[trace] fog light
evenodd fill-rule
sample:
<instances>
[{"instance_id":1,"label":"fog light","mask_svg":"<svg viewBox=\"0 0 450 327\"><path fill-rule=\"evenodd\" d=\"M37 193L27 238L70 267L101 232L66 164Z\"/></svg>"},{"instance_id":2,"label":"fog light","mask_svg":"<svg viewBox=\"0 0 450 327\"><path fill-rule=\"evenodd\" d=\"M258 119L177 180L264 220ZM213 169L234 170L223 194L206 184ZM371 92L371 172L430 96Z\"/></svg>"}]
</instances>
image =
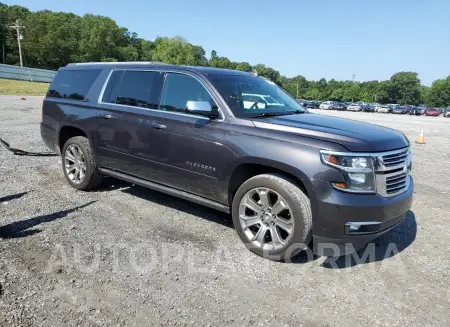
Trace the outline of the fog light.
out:
<instances>
[{"instance_id":1,"label":"fog light","mask_svg":"<svg viewBox=\"0 0 450 327\"><path fill-rule=\"evenodd\" d=\"M350 225L349 228L350 231L358 231L361 227L361 225Z\"/></svg>"}]
</instances>

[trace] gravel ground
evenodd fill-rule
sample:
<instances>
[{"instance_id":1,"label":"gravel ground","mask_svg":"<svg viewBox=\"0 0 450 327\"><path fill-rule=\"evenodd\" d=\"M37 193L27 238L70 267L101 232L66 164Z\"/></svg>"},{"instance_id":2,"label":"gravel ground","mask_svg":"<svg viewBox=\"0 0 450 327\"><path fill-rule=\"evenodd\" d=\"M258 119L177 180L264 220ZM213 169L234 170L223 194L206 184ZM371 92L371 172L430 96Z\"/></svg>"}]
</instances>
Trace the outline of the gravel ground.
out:
<instances>
[{"instance_id":1,"label":"gravel ground","mask_svg":"<svg viewBox=\"0 0 450 327\"><path fill-rule=\"evenodd\" d=\"M367 258L347 256L338 260L302 255L291 263L278 263L259 258L245 249L235 233L229 216L194 204L112 179L107 180L102 188L94 192L80 192L68 186L63 176L59 157L16 157L0 148L0 326L221 326L408 326L450 326L449 229L449 192L450 119L379 114L321 111L321 113L376 123L401 130L413 142L423 127L426 145L412 144L416 193L412 210L403 224L372 244ZM26 101L6 96L0 98L0 135L15 147L31 150L45 150L39 131L41 98L28 97Z\"/></svg>"}]
</instances>

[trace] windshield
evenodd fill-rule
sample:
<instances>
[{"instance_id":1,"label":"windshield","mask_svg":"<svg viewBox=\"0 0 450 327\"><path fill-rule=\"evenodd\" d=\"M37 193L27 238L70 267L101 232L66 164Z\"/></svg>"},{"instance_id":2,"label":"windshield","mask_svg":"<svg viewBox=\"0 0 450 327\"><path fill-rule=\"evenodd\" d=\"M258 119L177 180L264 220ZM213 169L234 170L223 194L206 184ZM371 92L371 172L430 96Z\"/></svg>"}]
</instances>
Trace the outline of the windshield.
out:
<instances>
[{"instance_id":1,"label":"windshield","mask_svg":"<svg viewBox=\"0 0 450 327\"><path fill-rule=\"evenodd\" d=\"M306 110L285 92L274 83L261 77L237 75L217 75L215 76L210 76L210 80L222 96L236 117L249 117L257 115L275 113L289 113L306 112Z\"/></svg>"},{"instance_id":2,"label":"windshield","mask_svg":"<svg viewBox=\"0 0 450 327\"><path fill-rule=\"evenodd\" d=\"M280 104L277 101L270 96L264 96L264 100L265 99L267 103L272 104Z\"/></svg>"}]
</instances>

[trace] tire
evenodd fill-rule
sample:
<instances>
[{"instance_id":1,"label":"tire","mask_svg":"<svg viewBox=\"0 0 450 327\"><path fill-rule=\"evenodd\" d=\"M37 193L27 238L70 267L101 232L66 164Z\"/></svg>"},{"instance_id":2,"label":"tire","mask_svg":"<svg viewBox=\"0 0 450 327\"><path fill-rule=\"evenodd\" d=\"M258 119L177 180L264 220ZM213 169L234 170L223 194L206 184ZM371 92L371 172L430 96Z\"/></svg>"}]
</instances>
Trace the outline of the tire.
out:
<instances>
[{"instance_id":1,"label":"tire","mask_svg":"<svg viewBox=\"0 0 450 327\"><path fill-rule=\"evenodd\" d=\"M98 167L96 163L94 158L92 149L89 140L85 137L81 136L77 136L71 138L64 144L62 154L62 166L64 175L68 183L73 187L79 190L83 190L85 191L90 190L100 185L103 179L103 175L98 171ZM84 156L85 170L84 178L78 183L73 180L69 175L66 168L67 159L69 155L67 154L67 150L70 146L74 146L78 147L81 151L82 155Z\"/></svg>"},{"instance_id":2,"label":"tire","mask_svg":"<svg viewBox=\"0 0 450 327\"><path fill-rule=\"evenodd\" d=\"M306 249L312 238L312 215L310 202L308 198L296 183L283 175L275 174L261 174L253 177L249 179L240 186L234 197L232 205L232 219L237 233L242 241L248 249L256 255L276 261L284 261L293 257L301 251ZM282 248L274 249L264 249L253 243L248 235L250 228L244 228L242 225L243 220L240 218L243 208L248 208L242 202L247 195L252 192L261 188L271 190L281 196L287 204L291 213L289 216L293 223L292 233L286 239ZM278 228L278 236L282 233L277 225L273 228ZM269 238L272 239L272 231L268 231ZM259 224L260 228L264 226ZM271 241L273 245L276 242ZM258 218L256 213L255 218Z\"/></svg>"}]
</instances>

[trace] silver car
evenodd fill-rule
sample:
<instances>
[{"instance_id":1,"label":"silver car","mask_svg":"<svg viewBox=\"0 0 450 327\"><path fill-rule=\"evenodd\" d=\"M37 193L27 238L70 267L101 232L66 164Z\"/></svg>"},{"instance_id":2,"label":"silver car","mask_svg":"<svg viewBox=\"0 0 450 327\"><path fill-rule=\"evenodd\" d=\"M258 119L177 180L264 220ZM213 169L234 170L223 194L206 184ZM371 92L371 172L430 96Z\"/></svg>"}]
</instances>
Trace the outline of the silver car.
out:
<instances>
[{"instance_id":1,"label":"silver car","mask_svg":"<svg viewBox=\"0 0 450 327\"><path fill-rule=\"evenodd\" d=\"M362 106L358 104L350 104L347 108L348 111L362 111Z\"/></svg>"},{"instance_id":2,"label":"silver car","mask_svg":"<svg viewBox=\"0 0 450 327\"><path fill-rule=\"evenodd\" d=\"M388 113L390 112L390 108L387 106L386 105L382 105L382 106L377 107L377 112L380 113Z\"/></svg>"}]
</instances>

